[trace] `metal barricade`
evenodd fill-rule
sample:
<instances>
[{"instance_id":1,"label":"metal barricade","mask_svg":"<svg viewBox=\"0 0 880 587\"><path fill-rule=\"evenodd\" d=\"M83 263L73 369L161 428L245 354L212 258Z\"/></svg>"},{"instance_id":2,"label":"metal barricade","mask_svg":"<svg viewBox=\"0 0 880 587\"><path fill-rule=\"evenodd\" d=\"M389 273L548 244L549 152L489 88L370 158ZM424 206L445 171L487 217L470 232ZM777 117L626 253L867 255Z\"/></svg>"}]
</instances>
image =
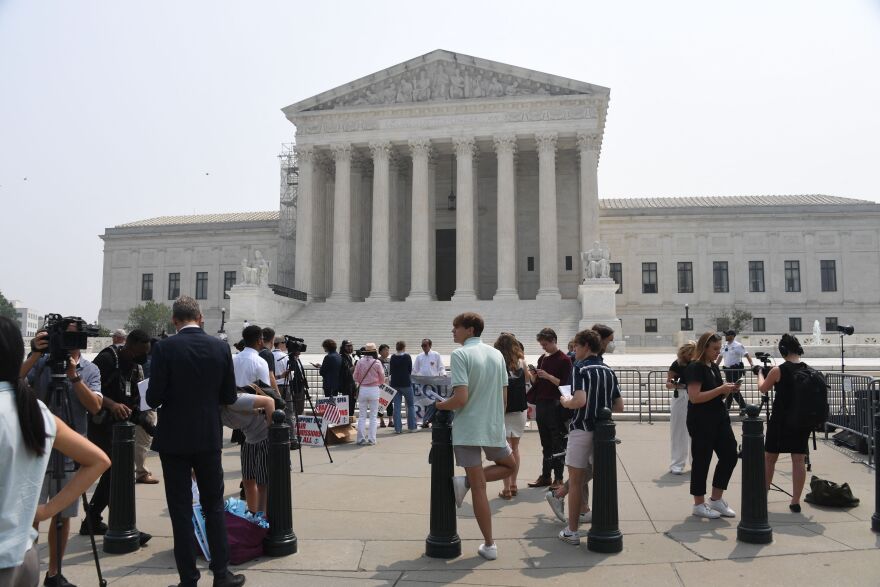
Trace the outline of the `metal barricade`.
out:
<instances>
[{"instance_id":1,"label":"metal barricade","mask_svg":"<svg viewBox=\"0 0 880 587\"><path fill-rule=\"evenodd\" d=\"M646 374L646 400L648 416L648 422L653 424L653 417L654 413L670 413L670 401L673 391L666 388L666 384L668 371L651 371Z\"/></svg>"},{"instance_id":2,"label":"metal barricade","mask_svg":"<svg viewBox=\"0 0 880 587\"><path fill-rule=\"evenodd\" d=\"M640 423L642 419L642 404L643 390L642 375L638 370L632 369L620 369L614 371L617 377L624 405L624 413L634 413L638 408L639 418Z\"/></svg>"},{"instance_id":3,"label":"metal barricade","mask_svg":"<svg viewBox=\"0 0 880 587\"><path fill-rule=\"evenodd\" d=\"M879 400L878 395L880 388L877 380L869 376L838 372L824 372L828 388L829 417L827 422L832 426L854 434L864 439L870 464L872 463L875 450L873 446L874 432L874 411ZM826 440L828 436L828 430L826 426Z\"/></svg>"}]
</instances>

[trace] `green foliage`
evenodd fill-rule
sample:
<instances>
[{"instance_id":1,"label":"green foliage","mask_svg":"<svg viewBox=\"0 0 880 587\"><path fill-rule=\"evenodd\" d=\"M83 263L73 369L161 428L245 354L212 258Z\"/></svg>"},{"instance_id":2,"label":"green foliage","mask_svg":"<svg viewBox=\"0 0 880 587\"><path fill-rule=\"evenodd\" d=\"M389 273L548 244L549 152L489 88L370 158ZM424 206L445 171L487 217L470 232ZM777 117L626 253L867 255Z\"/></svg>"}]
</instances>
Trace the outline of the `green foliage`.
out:
<instances>
[{"instance_id":1,"label":"green foliage","mask_svg":"<svg viewBox=\"0 0 880 587\"><path fill-rule=\"evenodd\" d=\"M710 317L710 326L715 328L720 332L731 329L741 332L751 329L753 315L751 312L732 306L730 308L726 308L719 311Z\"/></svg>"},{"instance_id":2,"label":"green foliage","mask_svg":"<svg viewBox=\"0 0 880 587\"><path fill-rule=\"evenodd\" d=\"M101 337L110 337L111 335L111 331L107 328L102 325L98 324L95 325L99 328L99 332L98 336Z\"/></svg>"},{"instance_id":3,"label":"green foliage","mask_svg":"<svg viewBox=\"0 0 880 587\"><path fill-rule=\"evenodd\" d=\"M0 291L0 316L4 316L10 319L17 324L20 329L21 326L16 310L6 297Z\"/></svg>"},{"instance_id":4,"label":"green foliage","mask_svg":"<svg viewBox=\"0 0 880 587\"><path fill-rule=\"evenodd\" d=\"M174 332L174 328L171 320L172 312L171 308L163 304L153 301L148 301L143 304L135 307L130 310L128 320L125 327L128 331L139 329L144 330L149 336L157 336L163 331L170 333Z\"/></svg>"}]
</instances>

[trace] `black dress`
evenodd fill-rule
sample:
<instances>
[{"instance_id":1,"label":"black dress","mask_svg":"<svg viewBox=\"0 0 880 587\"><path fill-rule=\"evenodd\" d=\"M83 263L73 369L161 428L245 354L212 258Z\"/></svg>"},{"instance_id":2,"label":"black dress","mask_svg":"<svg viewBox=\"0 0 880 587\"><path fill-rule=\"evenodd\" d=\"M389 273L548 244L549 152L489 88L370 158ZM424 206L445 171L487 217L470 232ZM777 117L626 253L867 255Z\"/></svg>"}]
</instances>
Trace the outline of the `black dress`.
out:
<instances>
[{"instance_id":1,"label":"black dress","mask_svg":"<svg viewBox=\"0 0 880 587\"><path fill-rule=\"evenodd\" d=\"M786 361L779 366L780 372L780 379L774 386L775 391L771 414L767 429L765 444L765 452L780 454L808 454L808 439L811 432L810 428L791 428L786 422L788 414L793 405L793 394L800 392L794 386L793 372L807 367L802 363L793 363Z\"/></svg>"}]
</instances>

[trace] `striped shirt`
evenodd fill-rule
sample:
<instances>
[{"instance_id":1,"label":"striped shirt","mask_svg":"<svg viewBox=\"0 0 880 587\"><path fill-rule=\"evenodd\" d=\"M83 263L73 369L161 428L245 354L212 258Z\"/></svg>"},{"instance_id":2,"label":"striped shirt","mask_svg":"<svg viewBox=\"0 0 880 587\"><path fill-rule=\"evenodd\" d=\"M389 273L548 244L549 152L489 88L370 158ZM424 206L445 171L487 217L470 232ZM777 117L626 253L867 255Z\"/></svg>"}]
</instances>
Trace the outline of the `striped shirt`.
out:
<instances>
[{"instance_id":1,"label":"striped shirt","mask_svg":"<svg viewBox=\"0 0 880 587\"><path fill-rule=\"evenodd\" d=\"M593 431L600 409L607 407L611 409L614 401L621 396L618 380L613 370L602 363L590 362L575 369L573 393L579 390L586 390L587 400L584 406L574 411L569 427L569 431L577 429L587 431Z\"/></svg>"}]
</instances>

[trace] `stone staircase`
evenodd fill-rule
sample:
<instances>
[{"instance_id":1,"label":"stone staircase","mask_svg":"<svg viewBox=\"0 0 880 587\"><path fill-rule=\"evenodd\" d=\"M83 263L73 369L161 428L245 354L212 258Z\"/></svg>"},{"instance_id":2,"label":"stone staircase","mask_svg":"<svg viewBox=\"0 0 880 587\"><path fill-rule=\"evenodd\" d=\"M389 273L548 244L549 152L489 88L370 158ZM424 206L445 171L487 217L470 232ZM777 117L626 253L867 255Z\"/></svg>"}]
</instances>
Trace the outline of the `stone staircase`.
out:
<instances>
[{"instance_id":1,"label":"stone staircase","mask_svg":"<svg viewBox=\"0 0 880 587\"><path fill-rule=\"evenodd\" d=\"M581 315L581 305L577 300L542 301L528 300L509 302L485 300L465 303L426 301L374 303L368 302L318 302L309 304L289 319L275 326L277 333L304 338L308 347L308 354L321 354L321 341L332 337L338 344L343 339L351 340L357 348L368 342L385 343L390 344L393 353L395 341L405 340L408 353L418 353L421 338L431 338L435 351L447 356L458 346L453 342L451 332L453 318L463 311L474 311L482 316L486 325L482 338L486 343L492 344L501 331L512 332L524 343L526 355L540 354L541 350L535 339L537 332L545 327L552 327L557 333L562 349L576 332Z\"/></svg>"}]
</instances>

